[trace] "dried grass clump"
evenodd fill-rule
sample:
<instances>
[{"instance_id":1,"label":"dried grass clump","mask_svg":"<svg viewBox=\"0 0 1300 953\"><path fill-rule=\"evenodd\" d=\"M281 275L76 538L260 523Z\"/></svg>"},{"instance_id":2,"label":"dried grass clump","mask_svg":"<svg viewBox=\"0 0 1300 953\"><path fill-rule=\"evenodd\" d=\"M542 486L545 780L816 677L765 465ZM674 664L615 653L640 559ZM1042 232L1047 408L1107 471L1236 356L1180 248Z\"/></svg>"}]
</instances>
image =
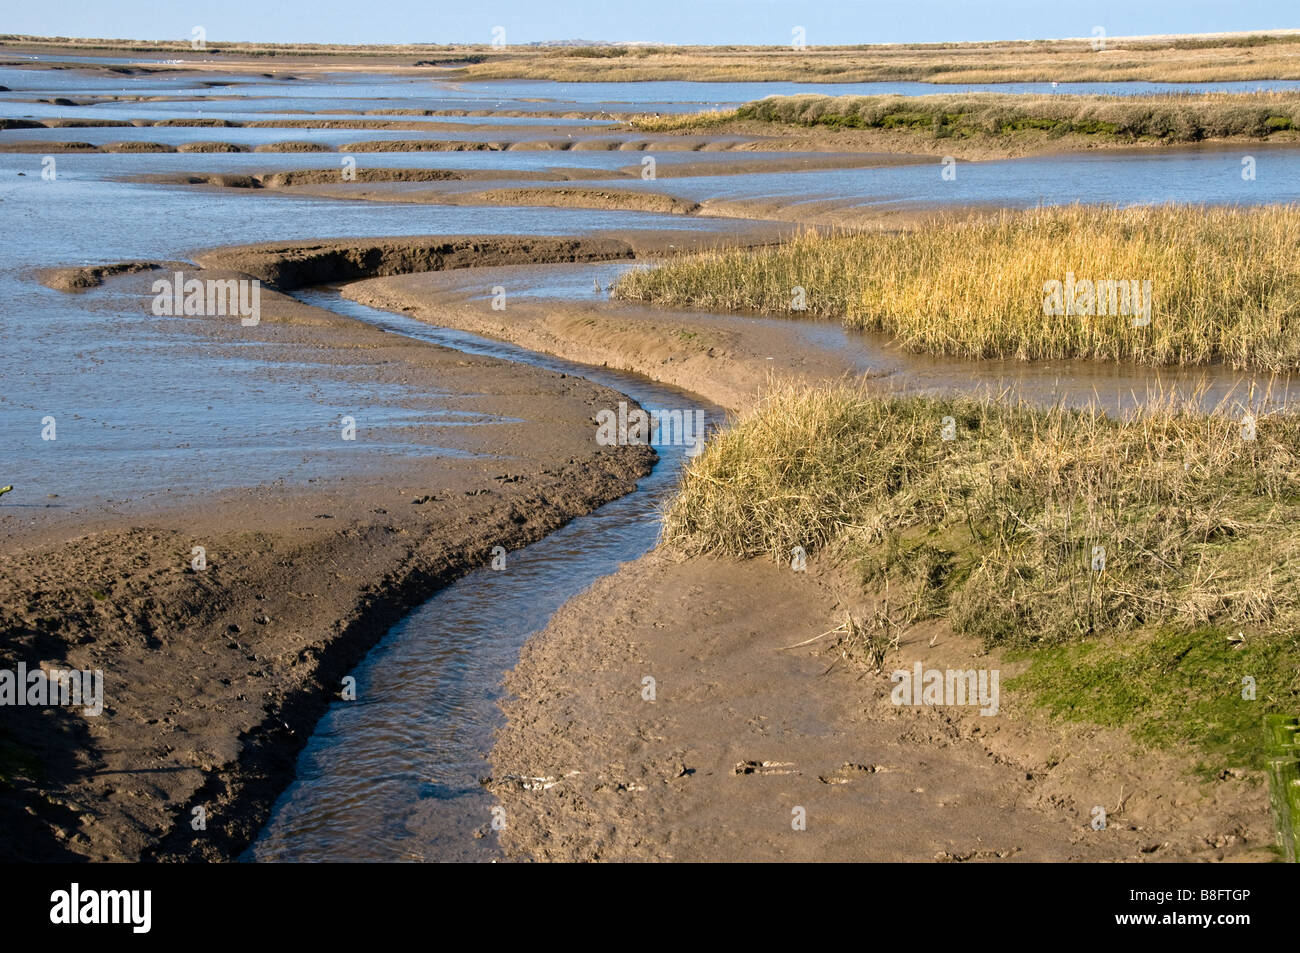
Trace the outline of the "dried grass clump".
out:
<instances>
[{"instance_id":1,"label":"dried grass clump","mask_svg":"<svg viewBox=\"0 0 1300 953\"><path fill-rule=\"evenodd\" d=\"M618 297L680 307L838 318L852 328L887 332L912 350L974 358L1130 360L1152 365L1194 365L1219 361L1277 371L1300 369L1300 207L1278 206L1242 209L1175 206L1121 208L1078 205L1001 214L976 221L944 220L902 233L804 234L781 246L708 252L678 258L621 276L614 289ZM1151 282L1150 322L1136 327L1136 314L1044 314L1045 284L1072 276L1091 281ZM796 287L803 289L805 310L794 310Z\"/></svg>"},{"instance_id":2,"label":"dried grass clump","mask_svg":"<svg viewBox=\"0 0 1300 953\"><path fill-rule=\"evenodd\" d=\"M1188 404L1157 400L1119 420L1092 409L1042 408L989 400L869 396L847 385L782 388L770 392L756 411L717 436L685 472L680 491L665 513L664 542L685 552L786 558L796 545L812 552L837 542L864 577L908 602L907 620L947 613L957 629L993 642L1057 641L1102 630L1121 631L1156 625L1250 625L1279 631L1300 621L1300 541L1290 528L1300 514L1300 421L1286 411L1254 418L1254 439L1244 438L1243 408L1224 407L1209 415Z\"/></svg>"}]
</instances>

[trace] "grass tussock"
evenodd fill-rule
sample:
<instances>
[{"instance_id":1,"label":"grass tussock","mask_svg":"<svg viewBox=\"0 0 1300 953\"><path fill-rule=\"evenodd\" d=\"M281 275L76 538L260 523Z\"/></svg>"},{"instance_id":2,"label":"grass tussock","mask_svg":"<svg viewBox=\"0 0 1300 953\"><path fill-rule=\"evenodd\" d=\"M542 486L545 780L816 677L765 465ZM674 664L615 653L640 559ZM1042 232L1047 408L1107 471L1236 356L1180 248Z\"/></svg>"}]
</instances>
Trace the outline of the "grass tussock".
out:
<instances>
[{"instance_id":1,"label":"grass tussock","mask_svg":"<svg viewBox=\"0 0 1300 953\"><path fill-rule=\"evenodd\" d=\"M690 466L664 520L664 543L687 553L789 559L794 547L824 551L855 569L865 588L884 593L890 609L882 634L927 618L946 617L957 632L1035 654L1024 684L1055 711L1096 722L1141 725L1153 741L1203 736L1226 749L1266 711L1285 710L1300 698L1300 540L1292 530L1300 511L1300 420L1287 412L1259 417L1248 440L1240 413L1201 413L1190 406L1158 400L1120 420L1093 410L1048 409L988 400L869 396L846 385L776 389L752 413L718 435ZM1240 688L1245 674L1257 681L1259 705L1241 705Z\"/></svg>"},{"instance_id":2,"label":"grass tussock","mask_svg":"<svg viewBox=\"0 0 1300 953\"><path fill-rule=\"evenodd\" d=\"M778 247L699 253L624 274L614 286L617 297L675 307L836 318L855 329L886 332L912 350L974 358L1129 360L1153 365L1194 365L1220 361L1278 371L1300 367L1300 208L1285 206L1242 209L1168 206L1127 208L1074 206L1005 213L977 221L942 220L903 233L806 234ZM1072 276L1090 281L1151 281L1149 323L1139 314L1044 314L1045 284ZM1106 295L1094 294L1094 310L1118 311Z\"/></svg>"},{"instance_id":3,"label":"grass tussock","mask_svg":"<svg viewBox=\"0 0 1300 953\"><path fill-rule=\"evenodd\" d=\"M723 125L738 118L736 109L715 109L698 112L666 115L656 115L644 114L632 117L628 121L629 125L639 130L649 132L667 132L703 130Z\"/></svg>"},{"instance_id":4,"label":"grass tussock","mask_svg":"<svg viewBox=\"0 0 1300 953\"><path fill-rule=\"evenodd\" d=\"M1205 414L1190 407L1158 401L1119 421L1097 410L1045 409L988 400L867 396L849 387L781 388L765 398L759 410L716 438L690 467L665 519L664 541L687 552L787 558L796 545L811 553L835 543L857 548L865 578L890 582L901 591L922 583L920 618L942 605L960 630L994 643L1060 642L1081 635L1156 625L1291 625L1300 620L1300 541L1290 527L1300 510L1300 420L1286 412L1255 418L1254 440L1243 437L1242 413ZM1095 569L1095 547L1104 548L1104 564Z\"/></svg>"},{"instance_id":5,"label":"grass tussock","mask_svg":"<svg viewBox=\"0 0 1300 953\"><path fill-rule=\"evenodd\" d=\"M727 112L713 111L665 118L639 117L633 124L646 131L673 131L712 127L735 119L808 127L905 132L927 140L993 140L1030 136L1053 138L1083 136L1120 144L1155 140L1171 144L1220 139L1266 140L1273 136L1294 137L1300 129L1300 96L1289 92L1268 93L1134 96L1036 96L996 93L912 96L773 96Z\"/></svg>"}]
</instances>

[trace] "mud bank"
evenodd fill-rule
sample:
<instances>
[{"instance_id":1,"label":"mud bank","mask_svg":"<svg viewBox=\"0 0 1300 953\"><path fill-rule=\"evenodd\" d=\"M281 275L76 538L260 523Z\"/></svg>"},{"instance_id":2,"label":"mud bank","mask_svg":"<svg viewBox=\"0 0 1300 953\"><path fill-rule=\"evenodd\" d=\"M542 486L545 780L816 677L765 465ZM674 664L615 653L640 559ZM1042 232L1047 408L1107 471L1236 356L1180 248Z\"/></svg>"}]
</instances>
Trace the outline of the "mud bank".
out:
<instances>
[{"instance_id":1,"label":"mud bank","mask_svg":"<svg viewBox=\"0 0 1300 953\"><path fill-rule=\"evenodd\" d=\"M200 172L178 173L150 173L125 177L125 181L166 185L204 185L239 188L291 189L300 194L385 201L408 200L400 191L366 192L365 185L488 181L531 181L566 182L586 180L641 179L642 166L631 165L615 170L554 166L543 169L494 169L356 168L345 182L337 169L308 168L239 174ZM842 169L872 169L925 163L931 160L916 156L832 155L709 162L666 163L658 167L657 177L661 179ZM284 142L255 146L253 152L328 152L332 149L316 143ZM332 187L309 191L316 186Z\"/></svg>"},{"instance_id":2,"label":"mud bank","mask_svg":"<svg viewBox=\"0 0 1300 953\"><path fill-rule=\"evenodd\" d=\"M178 269L192 266L182 262L157 262L136 260L100 265L50 268L37 271L36 276L41 283L54 290L69 292L80 292L101 286L106 279L143 272Z\"/></svg>"},{"instance_id":3,"label":"mud bank","mask_svg":"<svg viewBox=\"0 0 1300 953\"><path fill-rule=\"evenodd\" d=\"M998 204L904 208L885 208L862 204L859 198L810 200L797 196L746 199L688 199L667 191L587 186L532 186L474 190L461 184L477 180L561 182L639 178L639 166L615 171L556 168L543 173L527 170L358 169L353 180L343 181L337 170L301 170L245 174L215 173L172 173L125 177L129 181L157 184L278 191L293 195L337 200L430 205L540 207L632 211L741 220L748 222L782 222L816 228L891 229L914 228L942 217L958 220L994 215L1003 207ZM815 160L802 159L790 162L720 163L708 174L724 175L738 169L756 174L818 167ZM664 190L679 175L696 174L697 166L690 164L682 168L666 167ZM831 167L878 168L882 163L864 158L847 164L837 161ZM928 161L908 155L895 164L902 165Z\"/></svg>"},{"instance_id":4,"label":"mud bank","mask_svg":"<svg viewBox=\"0 0 1300 953\"><path fill-rule=\"evenodd\" d=\"M703 210L701 204L658 192L604 188L501 188L482 191L446 191L364 188L376 184L399 186L424 183L451 183L482 179L497 181L505 179L561 181L617 177L598 173L581 174L512 172L505 175L491 171L411 170L359 170L354 180L343 182L335 169L247 175L214 173L151 175L136 180L157 184L200 185L224 188L282 190L298 195L344 200L475 206L522 206L633 211L690 216Z\"/></svg>"},{"instance_id":5,"label":"mud bank","mask_svg":"<svg viewBox=\"0 0 1300 953\"><path fill-rule=\"evenodd\" d=\"M0 119L0 129L155 127L238 128L262 128L460 132L474 131L507 132L534 137L543 134L569 134L571 127L563 125L549 126L540 125L472 124L420 120L311 118L280 118L272 120L240 120L187 117L157 120L143 119L113 119L91 118L41 120L8 118ZM233 97L206 97L203 101L229 100ZM69 100L56 105L82 105ZM588 118L588 114L582 113L573 118ZM509 115L537 115L517 112Z\"/></svg>"},{"instance_id":6,"label":"mud bank","mask_svg":"<svg viewBox=\"0 0 1300 953\"><path fill-rule=\"evenodd\" d=\"M512 858L546 861L635 860L718 861L1267 861L1273 837L1266 790L1249 778L1230 777L1203 783L1189 776L1181 758L1139 750L1119 732L1045 722L1003 688L999 717L984 717L973 707L896 707L890 699L892 668L998 668L1009 678L1016 666L980 652L938 624L910 630L877 675L844 660L831 638L793 649L867 608L853 585L812 564L804 574L763 561L674 560L660 550L621 569L566 605L526 647L508 682L507 722L493 751L491 789L507 812L501 843ZM1090 827L1098 804L1108 813L1106 830Z\"/></svg>"},{"instance_id":7,"label":"mud bank","mask_svg":"<svg viewBox=\"0 0 1300 953\"><path fill-rule=\"evenodd\" d=\"M636 257L630 244L614 239L496 236L452 237L434 236L398 239L333 240L316 243L268 243L220 248L196 256L203 268L240 272L284 291L306 286L390 275L496 265L547 262L609 261Z\"/></svg>"},{"instance_id":8,"label":"mud bank","mask_svg":"<svg viewBox=\"0 0 1300 953\"><path fill-rule=\"evenodd\" d=\"M615 406L622 396L579 378L412 341L263 290L261 324L241 330L246 343L263 344L304 386L324 375L355 369L413 393L451 393L459 410L492 417L496 422L478 427L423 428L408 437L429 451L393 459L369 456L360 440L357 466L346 475L200 496L176 487L171 506L34 504L17 489L0 505L0 629L5 633L0 668L48 666L103 671L104 711L96 718L68 708L10 708L0 734L0 816L9 835L0 851L9 860L231 859L248 845L294 770L295 757L351 668L394 622L443 584L489 561L493 547L518 548L631 489L655 459L648 447L597 447L590 422L599 407ZM211 348L230 329L219 319L181 319L198 348ZM114 278L145 296L148 272ZM204 548L203 566L194 565L196 545Z\"/></svg>"},{"instance_id":9,"label":"mud bank","mask_svg":"<svg viewBox=\"0 0 1300 953\"><path fill-rule=\"evenodd\" d=\"M931 138L911 132L888 129L839 128L824 126L811 127L745 119L706 123L709 133L737 142L731 147L740 151L789 152L874 153L908 155L950 156L967 160L992 160L1101 151L1175 151L1189 148L1189 143L1147 139L1107 138L1076 133L1048 134L1032 130L1005 136ZM1265 139L1245 137L1207 138L1193 145L1241 149L1297 141L1292 134L1271 136ZM654 130L659 135L684 137L689 145L697 142L702 132L690 128L681 130Z\"/></svg>"},{"instance_id":10,"label":"mud bank","mask_svg":"<svg viewBox=\"0 0 1300 953\"><path fill-rule=\"evenodd\" d=\"M529 268L504 267L464 273L437 272L371 279L344 286L345 296L369 306L400 313L435 325L451 327L583 363L630 371L700 395L729 410L744 410L772 377L810 381L834 379L858 373L851 359L833 349L810 346L797 326L731 315L676 315L667 311L608 303L591 304L515 297L505 311L493 311L483 292L495 284L510 290L536 279Z\"/></svg>"},{"instance_id":11,"label":"mud bank","mask_svg":"<svg viewBox=\"0 0 1300 953\"><path fill-rule=\"evenodd\" d=\"M347 181L363 185L378 183L397 184L509 179L515 180L566 181L576 179L608 178L610 174L595 170L572 169L514 170L504 173L493 170L463 170L407 168L352 169L353 178ZM132 177L128 181L167 185L208 185L229 188L295 189L300 194L304 186L338 186L342 181L339 169L301 169L247 174L205 173L155 173Z\"/></svg>"}]
</instances>

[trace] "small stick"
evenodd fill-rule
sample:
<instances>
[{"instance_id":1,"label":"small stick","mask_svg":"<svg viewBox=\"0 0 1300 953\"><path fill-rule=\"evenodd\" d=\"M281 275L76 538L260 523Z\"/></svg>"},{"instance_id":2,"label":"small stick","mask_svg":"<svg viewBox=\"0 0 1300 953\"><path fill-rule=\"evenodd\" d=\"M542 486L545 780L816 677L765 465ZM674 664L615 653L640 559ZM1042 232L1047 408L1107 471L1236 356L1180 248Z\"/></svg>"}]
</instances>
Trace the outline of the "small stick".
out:
<instances>
[{"instance_id":1,"label":"small stick","mask_svg":"<svg viewBox=\"0 0 1300 953\"><path fill-rule=\"evenodd\" d=\"M842 625L802 642L776 649L778 651L786 650L807 645L829 635L837 633L845 630L845 625Z\"/></svg>"}]
</instances>

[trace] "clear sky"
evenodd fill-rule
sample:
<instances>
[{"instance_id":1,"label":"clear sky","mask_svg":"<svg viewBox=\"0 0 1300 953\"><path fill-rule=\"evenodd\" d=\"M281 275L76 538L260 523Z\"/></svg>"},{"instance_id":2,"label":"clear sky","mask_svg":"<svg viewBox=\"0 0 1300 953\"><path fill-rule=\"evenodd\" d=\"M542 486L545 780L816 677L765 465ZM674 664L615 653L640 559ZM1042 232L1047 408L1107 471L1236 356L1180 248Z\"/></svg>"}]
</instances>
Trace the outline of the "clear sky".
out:
<instances>
[{"instance_id":1,"label":"clear sky","mask_svg":"<svg viewBox=\"0 0 1300 953\"><path fill-rule=\"evenodd\" d=\"M808 45L835 44L1087 37L1100 25L1108 35L1237 31L1300 27L1300 0L458 0L181 0L6 0L0 19L0 33L150 39L189 39L194 26L204 27L208 41L236 41L352 43L492 42L494 26L504 27L507 44L559 39L636 40L669 43L789 44L795 26L803 26Z\"/></svg>"}]
</instances>

